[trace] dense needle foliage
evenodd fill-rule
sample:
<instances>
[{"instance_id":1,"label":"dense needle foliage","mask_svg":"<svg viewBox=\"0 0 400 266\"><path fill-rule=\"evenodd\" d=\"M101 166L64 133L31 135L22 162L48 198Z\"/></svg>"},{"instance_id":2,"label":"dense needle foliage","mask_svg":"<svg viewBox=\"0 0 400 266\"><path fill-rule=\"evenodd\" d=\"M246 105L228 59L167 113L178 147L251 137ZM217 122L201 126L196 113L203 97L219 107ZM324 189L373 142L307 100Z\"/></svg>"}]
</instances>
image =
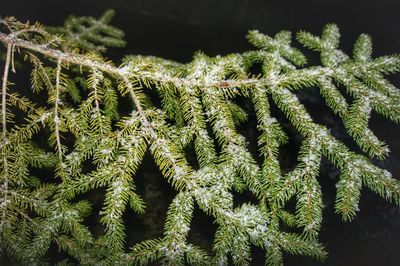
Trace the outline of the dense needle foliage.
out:
<instances>
[{"instance_id":1,"label":"dense needle foliage","mask_svg":"<svg viewBox=\"0 0 400 266\"><path fill-rule=\"evenodd\" d=\"M241 54L211 57L198 52L190 63L182 64L151 56L126 56L121 66L116 66L101 55L107 48L124 46L123 33L109 24L114 12L108 10L101 18L69 17L62 28L45 28L39 24L22 23L11 17L1 20L0 42L6 47L2 49L4 70L1 97L0 251L26 265L46 264L48 248L54 243L71 257L58 264L113 265L146 265L155 260L168 265L226 265L231 262L236 265L251 264L251 245L265 249L267 266L283 264L283 252L311 256L322 260L328 255L318 239L322 218L322 196L318 177L321 159L325 157L339 169L335 210L347 222L357 214L362 186L390 201L400 205L400 183L389 172L374 165L368 158L385 159L390 149L367 127L372 110L398 124L400 120L400 92L383 76L400 71L400 57L396 55L372 58L372 43L369 35L359 35L351 57L339 49L339 30L335 24L326 24L321 36L299 31L296 39L305 47L321 54L321 66L306 66L307 60L301 51L291 46L291 32L282 31L271 37L254 30L246 36L255 49ZM162 174L177 192L169 207L162 237L143 241L131 247L126 247L126 228L122 218L128 207L139 215L146 211L146 204L135 187L135 174L146 152L150 153ZM348 133L359 147L361 152L354 152L332 135L326 126L315 123L294 92L312 86L317 87L327 104L342 121ZM289 140L280 122L270 114L272 105L280 109L303 138L296 168L283 173L278 157L280 147ZM217 224L212 254L187 241L195 204ZM257 118L258 144L263 163L259 165L248 149L248 142L236 129L248 116L236 97L247 98L252 104ZM102 235L93 234L84 221L91 212L91 204L78 196L98 188L105 188L105 198L99 218L105 229ZM249 191L257 200L257 204L248 202L234 208L232 191L240 192ZM13 73L29 71L31 87L18 91L19 83L13 84ZM118 107L123 98L128 98L132 106L130 115L123 115ZM187 147L194 147L197 163L192 166L187 159ZM256 64L261 65L261 74L255 77L250 70ZM287 202L295 199L295 213L287 208ZM162 101L156 105L149 95L155 93ZM40 176L32 174L33 169L43 169ZM288 227L297 229L288 233ZM339 85L347 91L338 90Z\"/></svg>"}]
</instances>

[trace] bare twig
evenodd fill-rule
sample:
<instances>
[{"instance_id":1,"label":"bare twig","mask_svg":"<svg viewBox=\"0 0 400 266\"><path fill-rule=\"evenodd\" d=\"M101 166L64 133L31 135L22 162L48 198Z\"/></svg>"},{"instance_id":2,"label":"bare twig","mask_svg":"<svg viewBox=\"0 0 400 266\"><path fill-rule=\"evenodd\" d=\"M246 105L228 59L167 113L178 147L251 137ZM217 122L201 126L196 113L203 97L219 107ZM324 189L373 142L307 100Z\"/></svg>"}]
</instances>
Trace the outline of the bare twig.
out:
<instances>
[{"instance_id":1,"label":"bare twig","mask_svg":"<svg viewBox=\"0 0 400 266\"><path fill-rule=\"evenodd\" d=\"M6 61L5 63L4 70L2 88L2 140L5 144L8 142L7 137L7 127L6 122L7 124L6 111L7 111L6 104L7 106L6 99L7 91L8 75L10 63L11 54L12 46L12 42L7 45ZM6 217L8 198L7 192L8 190L8 165L6 152L7 151L3 150L3 169L4 167L3 176L4 182L2 187L5 191L3 201L4 203L2 217L0 224L0 234L2 233Z\"/></svg>"}]
</instances>

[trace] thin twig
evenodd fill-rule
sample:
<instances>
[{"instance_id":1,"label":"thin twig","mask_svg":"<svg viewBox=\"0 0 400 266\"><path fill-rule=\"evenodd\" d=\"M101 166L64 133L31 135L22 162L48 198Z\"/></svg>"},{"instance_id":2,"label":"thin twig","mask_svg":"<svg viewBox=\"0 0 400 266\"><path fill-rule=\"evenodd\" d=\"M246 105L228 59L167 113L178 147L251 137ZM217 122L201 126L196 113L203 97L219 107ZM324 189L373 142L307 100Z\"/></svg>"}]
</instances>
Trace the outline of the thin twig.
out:
<instances>
[{"instance_id":1,"label":"thin twig","mask_svg":"<svg viewBox=\"0 0 400 266\"><path fill-rule=\"evenodd\" d=\"M59 127L60 119L58 113L59 100L60 86L61 63L61 59L57 59L56 77L55 94L56 92L55 102L54 115L55 131L56 139L58 151L59 160L62 168L63 159L63 156L61 143L59 131Z\"/></svg>"},{"instance_id":2,"label":"thin twig","mask_svg":"<svg viewBox=\"0 0 400 266\"><path fill-rule=\"evenodd\" d=\"M2 88L2 140L6 145L8 141L7 138L7 127L6 110L7 112L6 105L7 105L6 100L7 91L8 75L10 63L12 45L10 42L7 46L6 60L4 70ZM8 200L7 190L8 192L8 164L7 159L6 152L7 151L3 150L3 164L4 172L3 176L4 180L3 188L5 192L4 195L3 201L5 205L3 207L2 219L0 223L0 234L2 233L6 217L6 213Z\"/></svg>"}]
</instances>

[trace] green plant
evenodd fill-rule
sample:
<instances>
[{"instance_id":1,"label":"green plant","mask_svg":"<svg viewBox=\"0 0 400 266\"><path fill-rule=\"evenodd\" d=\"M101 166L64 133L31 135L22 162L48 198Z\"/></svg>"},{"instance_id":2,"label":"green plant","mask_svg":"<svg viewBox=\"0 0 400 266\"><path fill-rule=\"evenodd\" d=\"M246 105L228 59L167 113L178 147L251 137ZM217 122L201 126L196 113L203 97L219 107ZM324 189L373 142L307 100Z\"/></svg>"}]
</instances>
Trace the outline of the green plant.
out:
<instances>
[{"instance_id":1,"label":"green plant","mask_svg":"<svg viewBox=\"0 0 400 266\"><path fill-rule=\"evenodd\" d=\"M0 41L6 45L1 105L2 122L0 194L0 250L28 265L46 264L46 254L52 242L80 263L89 265L132 264L144 265L157 260L169 265L192 264L228 264L228 255L236 266L251 263L250 246L254 245L266 250L266 265L282 264L282 252L325 258L326 252L318 240L322 217L322 194L317 178L322 155L332 162L341 172L337 186L336 211L346 221L352 220L357 213L361 189L363 185L388 200L400 204L400 183L387 171L372 164L365 155L354 152L330 134L326 127L315 123L293 92L311 86L318 87L328 106L341 118L348 133L364 153L373 158L384 159L390 150L367 126L372 110L397 123L400 119L400 92L383 76L399 71L400 59L397 55L371 58L372 46L370 36L362 34L356 41L352 58L339 49L339 30L335 24L327 24L320 38L304 31L297 34L297 39L306 48L320 52L322 66L304 67L307 58L291 44L291 32L282 31L272 37L251 30L247 37L257 50L211 58L201 53L196 54L192 62L182 64L150 56L127 56L119 67L101 56L107 47L123 47L123 32L108 25L113 13L108 11L99 19L70 17L63 28L44 28L38 24L21 23L13 18L2 19L3 30L0 34ZM135 187L135 174L147 150L151 153L163 175L178 193L169 207L162 237L141 242L125 250L125 228L122 216L128 207L140 214L144 212L146 204ZM287 142L287 136L280 124L270 113L270 104L276 105L304 138L295 169L283 174L278 160L279 147ZM218 224L212 255L187 241L195 203ZM247 119L247 113L234 99L239 96L252 101L257 119L257 128L260 134L258 143L263 162L260 167L247 148L246 139L236 130L236 126ZM105 199L100 219L105 228L103 234L95 236L85 224L85 219L91 212L91 205L77 196L100 187L106 188ZM45 95L47 102L36 99L22 88L23 95L18 93L18 85L10 82L10 71L15 72L14 55L17 51L25 61L22 65L23 73L30 66L30 81L33 92ZM258 204L246 203L234 208L232 191L242 192L248 190L257 198ZM125 97L133 104L130 115L121 115L117 105ZM186 147L194 147L198 166L191 166L186 159ZM161 107L157 107L146 90L153 90L161 99ZM250 75L250 68L257 63L262 65L262 75ZM296 213L289 212L285 205L293 197L296 201ZM344 86L353 100L349 103L335 85ZM282 230L282 224L300 229L302 233L290 233ZM43 176L32 175L32 168L43 169ZM44 140L37 135L49 133L49 138ZM65 258L60 264L69 264L70 260Z\"/></svg>"}]
</instances>

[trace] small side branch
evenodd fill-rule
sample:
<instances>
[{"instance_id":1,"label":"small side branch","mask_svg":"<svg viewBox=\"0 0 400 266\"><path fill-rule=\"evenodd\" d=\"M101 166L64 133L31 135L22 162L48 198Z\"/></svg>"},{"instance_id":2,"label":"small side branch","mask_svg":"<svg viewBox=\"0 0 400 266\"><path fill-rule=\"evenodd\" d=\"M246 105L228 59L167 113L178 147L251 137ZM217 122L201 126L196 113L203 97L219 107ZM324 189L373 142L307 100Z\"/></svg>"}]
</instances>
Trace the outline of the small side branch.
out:
<instances>
[{"instance_id":1,"label":"small side branch","mask_svg":"<svg viewBox=\"0 0 400 266\"><path fill-rule=\"evenodd\" d=\"M7 89L8 75L10 63L11 55L12 45L10 42L7 46L6 62L5 63L3 78L2 87L2 131L3 141L5 141L7 132L6 125L6 101Z\"/></svg>"},{"instance_id":2,"label":"small side branch","mask_svg":"<svg viewBox=\"0 0 400 266\"><path fill-rule=\"evenodd\" d=\"M59 97L60 91L60 84L61 64L61 59L58 59L57 62L56 74L55 99L54 121L55 125L55 133L57 146L59 159L61 165L62 167L63 159L62 146L61 144L59 130L59 125L61 121L59 117L58 110L60 101Z\"/></svg>"},{"instance_id":3,"label":"small side branch","mask_svg":"<svg viewBox=\"0 0 400 266\"><path fill-rule=\"evenodd\" d=\"M2 140L6 145L8 141L7 138L7 127L6 122L7 124L6 114L7 110L6 106L7 104L6 100L7 91L8 75L10 63L11 55L12 45L10 42L7 46L6 60L4 70L2 88L2 103L1 101L2 107ZM6 153L6 150L3 150L3 176L4 182L2 186L3 194L3 198L0 206L3 210L0 225L0 235L3 231L6 218L6 213L8 201L8 165Z\"/></svg>"}]
</instances>

